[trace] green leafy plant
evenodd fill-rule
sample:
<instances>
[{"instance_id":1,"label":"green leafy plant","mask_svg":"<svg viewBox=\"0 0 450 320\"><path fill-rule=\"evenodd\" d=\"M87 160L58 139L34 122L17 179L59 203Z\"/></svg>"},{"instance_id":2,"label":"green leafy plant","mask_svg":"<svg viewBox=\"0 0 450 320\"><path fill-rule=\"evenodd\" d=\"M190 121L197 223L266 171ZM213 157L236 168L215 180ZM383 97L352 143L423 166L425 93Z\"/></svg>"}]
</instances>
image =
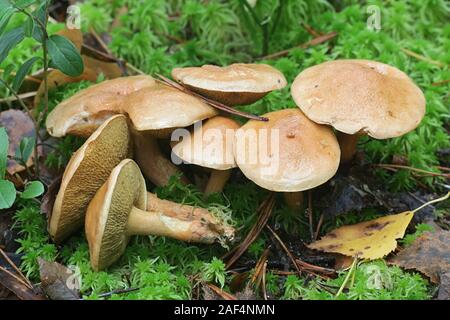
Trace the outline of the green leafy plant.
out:
<instances>
[{"instance_id":1,"label":"green leafy plant","mask_svg":"<svg viewBox=\"0 0 450 320\"><path fill-rule=\"evenodd\" d=\"M414 233L405 235L405 237L404 238L400 240L400 243L406 246L410 245L419 237L425 232L430 231L434 231L434 230L433 226L424 223L420 223L415 226L416 231Z\"/></svg>"},{"instance_id":2,"label":"green leafy plant","mask_svg":"<svg viewBox=\"0 0 450 320\"><path fill-rule=\"evenodd\" d=\"M225 285L226 275L226 270L224 262L215 257L208 263L204 263L204 264L201 271L202 279L205 281L209 282L213 282L219 284L222 289Z\"/></svg>"},{"instance_id":3,"label":"green leafy plant","mask_svg":"<svg viewBox=\"0 0 450 320\"><path fill-rule=\"evenodd\" d=\"M5 179L6 168L8 156L9 144L7 133L5 128L0 128L0 209L6 209L12 207L16 199L16 194L19 193L21 199L30 199L38 197L44 193L44 185L39 181L31 181L26 184L23 192L18 192L12 182ZM19 162L23 166L27 169L27 162L33 152L34 146L34 139L26 137L22 139L16 153L16 155L13 159Z\"/></svg>"},{"instance_id":4,"label":"green leafy plant","mask_svg":"<svg viewBox=\"0 0 450 320\"><path fill-rule=\"evenodd\" d=\"M410 273L403 271L398 266L387 266L384 261L380 260L367 263L361 263L355 271L353 278L342 293L336 298L337 291L342 286L349 271L341 272L337 278L323 282L316 280L311 281L306 285L296 276L288 276L284 285L285 290L284 299L331 300L337 299L344 300L421 300L428 299L431 292L428 281L423 278L417 273Z\"/></svg>"}]
</instances>

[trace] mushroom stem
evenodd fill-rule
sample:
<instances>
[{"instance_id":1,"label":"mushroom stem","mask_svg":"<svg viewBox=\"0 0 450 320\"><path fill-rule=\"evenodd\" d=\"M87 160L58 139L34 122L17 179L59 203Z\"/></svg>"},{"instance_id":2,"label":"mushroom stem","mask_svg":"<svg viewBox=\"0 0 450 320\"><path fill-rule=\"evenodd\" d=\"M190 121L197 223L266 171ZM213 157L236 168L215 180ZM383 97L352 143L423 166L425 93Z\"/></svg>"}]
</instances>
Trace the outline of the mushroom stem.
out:
<instances>
[{"instance_id":1,"label":"mushroom stem","mask_svg":"<svg viewBox=\"0 0 450 320\"><path fill-rule=\"evenodd\" d=\"M340 132L336 132L336 135L340 146L341 152L341 162L344 163L348 162L352 160L356 152L358 139L359 139L359 135L357 134L348 134Z\"/></svg>"},{"instance_id":2,"label":"mushroom stem","mask_svg":"<svg viewBox=\"0 0 450 320\"><path fill-rule=\"evenodd\" d=\"M230 177L231 175L231 169L224 170L220 170L212 169L212 171L210 175L210 177L204 191L205 196L207 196L213 193L222 192L223 189L226 183Z\"/></svg>"},{"instance_id":3,"label":"mushroom stem","mask_svg":"<svg viewBox=\"0 0 450 320\"><path fill-rule=\"evenodd\" d=\"M284 192L283 194L285 201L285 202L290 209L294 211L300 211L303 205L303 199L304 201L303 192L299 191L300 192Z\"/></svg>"},{"instance_id":4,"label":"mushroom stem","mask_svg":"<svg viewBox=\"0 0 450 320\"><path fill-rule=\"evenodd\" d=\"M162 186L167 185L171 176L181 173L181 171L169 160L162 154L157 142L156 138L148 134L142 134L133 130L133 138L135 146L135 159L142 171L145 177L149 179L154 184L157 186ZM186 177L182 176L181 181L187 185L189 182Z\"/></svg>"},{"instance_id":5,"label":"mushroom stem","mask_svg":"<svg viewBox=\"0 0 450 320\"><path fill-rule=\"evenodd\" d=\"M183 220L196 219L200 220L202 219L210 222L214 222L214 218L212 217L210 213L207 209L184 204L175 203L171 201L165 200L158 198L155 194L148 192L147 195L147 211L155 211L164 212L165 215L178 218Z\"/></svg>"},{"instance_id":6,"label":"mushroom stem","mask_svg":"<svg viewBox=\"0 0 450 320\"><path fill-rule=\"evenodd\" d=\"M205 208L206 214L202 211L198 211L190 217L183 214L179 216L174 213L177 211L176 204L172 203L173 208L167 212L159 211L146 211L133 207L131 210L128 221L127 230L127 235L151 235L164 236L188 242L207 243L209 244L224 236L232 237L233 232L232 228L220 225L219 221L212 216Z\"/></svg>"}]
</instances>

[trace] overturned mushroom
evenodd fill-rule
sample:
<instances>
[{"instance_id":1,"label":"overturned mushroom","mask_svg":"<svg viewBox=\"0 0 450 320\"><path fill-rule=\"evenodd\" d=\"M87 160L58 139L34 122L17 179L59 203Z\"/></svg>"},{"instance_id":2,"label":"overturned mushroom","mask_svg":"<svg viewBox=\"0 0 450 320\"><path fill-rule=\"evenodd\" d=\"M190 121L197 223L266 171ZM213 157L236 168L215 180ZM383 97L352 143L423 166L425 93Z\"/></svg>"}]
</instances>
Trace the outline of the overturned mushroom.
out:
<instances>
[{"instance_id":1,"label":"overturned mushroom","mask_svg":"<svg viewBox=\"0 0 450 320\"><path fill-rule=\"evenodd\" d=\"M223 67L212 65L205 65L201 67L196 67L176 68L172 70L172 74L173 78L191 90L210 98L228 105L241 105L250 104L260 99L270 92L285 87L287 82L283 74L276 69L266 64L247 64L238 63Z\"/></svg>"},{"instance_id":2,"label":"overturned mushroom","mask_svg":"<svg viewBox=\"0 0 450 320\"><path fill-rule=\"evenodd\" d=\"M133 160L127 159L121 162L112 172L106 183L100 188L90 204L87 211L85 226L87 239L89 244L91 264L94 270L100 270L106 268L116 261L124 252L130 236L135 235L154 235L165 236L189 242L212 243L222 238L233 238L234 230L214 217L206 210L195 211L193 207L189 213L185 211L180 213L177 204L166 201L164 210L145 211L148 206L146 202L154 199L148 198L144 179L137 164Z\"/></svg>"},{"instance_id":3,"label":"overturned mushroom","mask_svg":"<svg viewBox=\"0 0 450 320\"><path fill-rule=\"evenodd\" d=\"M173 153L186 162L211 169L211 174L204 191L205 195L217 192L221 192L223 188L230 176L232 168L236 167L233 151L234 139L235 130L239 128L239 124L233 120L220 116L216 116L205 121L204 125L194 126L193 132L178 143L174 145L172 149Z\"/></svg>"},{"instance_id":4,"label":"overturned mushroom","mask_svg":"<svg viewBox=\"0 0 450 320\"><path fill-rule=\"evenodd\" d=\"M374 61L364 60L337 60L320 64L309 68L301 72L296 78L291 88L292 95L296 103L306 116L317 123L331 125L338 131L338 138L341 148L341 155L344 162L351 160L356 150L356 146L359 136L367 134L375 139L386 139L400 136L412 130L418 126L425 113L425 99L422 92L406 74L394 67Z\"/></svg>"},{"instance_id":5,"label":"overturned mushroom","mask_svg":"<svg viewBox=\"0 0 450 320\"><path fill-rule=\"evenodd\" d=\"M73 155L70 160L64 173L60 189L56 197L53 209L49 221L48 228L50 235L55 242L59 243L83 225L86 210L89 203L99 188L107 179L112 169L121 161L126 158L131 154L131 139L129 133L126 117L122 115L116 115L105 121Z\"/></svg>"},{"instance_id":6,"label":"overturned mushroom","mask_svg":"<svg viewBox=\"0 0 450 320\"><path fill-rule=\"evenodd\" d=\"M264 122L251 120L237 130L235 137L235 159L238 166L247 178L253 181L258 185L266 189L285 193L286 202L292 209L298 209L302 203L302 195L300 191L311 189L322 184L330 179L338 171L340 152L338 143L332 131L329 127L317 124L311 121L299 109L285 109L279 111L271 112L264 115L270 121Z\"/></svg>"}]
</instances>

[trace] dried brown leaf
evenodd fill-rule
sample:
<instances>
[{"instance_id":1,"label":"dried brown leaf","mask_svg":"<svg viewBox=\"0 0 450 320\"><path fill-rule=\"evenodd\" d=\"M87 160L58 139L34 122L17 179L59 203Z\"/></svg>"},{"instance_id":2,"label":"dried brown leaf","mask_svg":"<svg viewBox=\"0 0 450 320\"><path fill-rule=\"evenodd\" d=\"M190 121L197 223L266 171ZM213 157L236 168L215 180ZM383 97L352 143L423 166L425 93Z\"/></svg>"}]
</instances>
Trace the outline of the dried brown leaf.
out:
<instances>
[{"instance_id":1,"label":"dried brown leaf","mask_svg":"<svg viewBox=\"0 0 450 320\"><path fill-rule=\"evenodd\" d=\"M388 261L405 269L414 269L424 274L430 278L432 282L439 283L441 274L450 270L450 231L441 230L434 232L427 232L415 240L412 244L401 251L395 256Z\"/></svg>"},{"instance_id":2,"label":"dried brown leaf","mask_svg":"<svg viewBox=\"0 0 450 320\"><path fill-rule=\"evenodd\" d=\"M19 148L20 142L24 137L32 137L35 135L35 131L33 122L30 118L25 112L19 110L11 109L0 113L0 126L5 127L9 138L9 148L8 155L14 157L16 153L16 149ZM13 159L8 159L7 166L7 171L11 176L26 169ZM28 166L32 166L33 161L31 156L27 163Z\"/></svg>"},{"instance_id":3,"label":"dried brown leaf","mask_svg":"<svg viewBox=\"0 0 450 320\"><path fill-rule=\"evenodd\" d=\"M80 285L79 280L76 276L70 269L56 262L51 262L38 258L39 267L42 289L51 300L75 300L79 299L79 293L78 289Z\"/></svg>"}]
</instances>

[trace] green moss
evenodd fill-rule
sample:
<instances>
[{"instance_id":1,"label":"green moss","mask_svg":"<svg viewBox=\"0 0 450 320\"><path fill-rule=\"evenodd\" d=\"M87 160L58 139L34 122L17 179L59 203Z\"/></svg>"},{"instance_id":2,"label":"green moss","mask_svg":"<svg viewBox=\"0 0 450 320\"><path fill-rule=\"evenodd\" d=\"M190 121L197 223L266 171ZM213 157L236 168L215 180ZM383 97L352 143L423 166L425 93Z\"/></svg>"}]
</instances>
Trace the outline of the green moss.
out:
<instances>
[{"instance_id":1,"label":"green moss","mask_svg":"<svg viewBox=\"0 0 450 320\"><path fill-rule=\"evenodd\" d=\"M383 260L373 261L374 262L363 263L359 265L355 272L353 283L341 294L336 298L336 293L343 283L348 271L342 272L339 274L338 278L321 282L318 280L314 280L308 283L293 275L288 276L284 284L285 293L284 299L330 300L338 299L341 300L422 300L429 299L431 290L428 281L422 278L419 274L406 272L395 266L387 266Z\"/></svg>"},{"instance_id":2,"label":"green moss","mask_svg":"<svg viewBox=\"0 0 450 320\"><path fill-rule=\"evenodd\" d=\"M445 0L396 2L374 1L343 1L337 11L326 1L257 1L254 10L259 19L268 23L269 37L264 39L261 29L243 7L240 0L223 1L213 0L205 2L173 0L169 1L105 0L87 0L81 4L83 30L93 27L98 33L109 32L113 41L108 45L113 53L145 72L169 75L172 67L257 61L271 64L284 73L290 84L301 70L324 61L346 58L373 59L393 65L406 72L424 91L427 101L427 113L419 128L402 137L388 140L362 139L360 146L370 163L391 162L394 156L404 157L411 166L439 173L437 151L450 147L450 142L444 125L448 122L448 85L432 85L450 78L450 26L446 24L450 10ZM15 215L15 227L20 232L19 251L24 254L22 268L34 281L38 281L37 256L79 267L82 275L82 293L86 299L99 299L102 293L119 289L136 288L140 290L121 294L114 294L108 299L173 299L190 298L196 275L226 288L231 276L224 270L220 256L226 252L220 245L199 246L159 237L134 237L120 260L105 272L93 272L90 267L88 247L83 234L74 235L60 250L48 240L45 219L34 202L22 202ZM241 241L257 219L257 207L269 193L250 182L227 184L223 194L216 194L205 200L197 188L183 186L175 176L166 187L154 190L160 197L202 207L216 206L226 217L230 212L238 230L237 241ZM356 272L354 285L341 295L340 299L429 299L429 285L417 274L411 274L377 261L360 265ZM318 279L308 280L292 276L284 277L268 272L266 276L267 289L275 298L296 299L332 299L345 277L345 271L336 279L321 283ZM310 236L305 214L292 214L279 199L269 223L303 240ZM378 176L390 190L409 190L419 182L436 189L441 178L416 177L409 171L389 172L377 169ZM338 31L338 36L330 42L304 49L294 49L286 56L271 60L259 60L265 40L270 53L286 49L311 40L311 35L302 27L303 22L324 33ZM288 87L274 92L252 105L238 108L257 114L295 107ZM73 152L83 141L69 137L61 140L46 161L51 168L64 167ZM17 66L36 54L34 40L26 40L13 50L1 65L2 69L11 64ZM372 219L381 215L373 209L361 214L351 214L324 222L322 231L328 231L342 225ZM50 109L64 99L91 83L83 82L79 84L69 84L50 93ZM381 10L381 32L372 32L367 27L367 5L376 4ZM269 243L263 232L246 253L246 257L257 260ZM409 56L400 49L405 48L446 65L442 67ZM120 26L110 30L110 24L125 5L129 11L119 19ZM379 289L367 288L374 271L380 280ZM404 244L410 243L423 230L420 226L417 232L405 238ZM63 26L59 24L48 27L54 32Z\"/></svg>"}]
</instances>

